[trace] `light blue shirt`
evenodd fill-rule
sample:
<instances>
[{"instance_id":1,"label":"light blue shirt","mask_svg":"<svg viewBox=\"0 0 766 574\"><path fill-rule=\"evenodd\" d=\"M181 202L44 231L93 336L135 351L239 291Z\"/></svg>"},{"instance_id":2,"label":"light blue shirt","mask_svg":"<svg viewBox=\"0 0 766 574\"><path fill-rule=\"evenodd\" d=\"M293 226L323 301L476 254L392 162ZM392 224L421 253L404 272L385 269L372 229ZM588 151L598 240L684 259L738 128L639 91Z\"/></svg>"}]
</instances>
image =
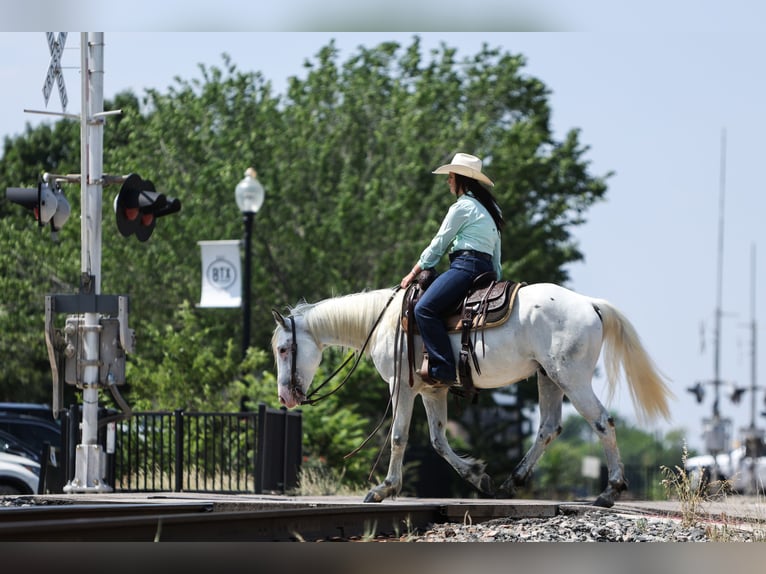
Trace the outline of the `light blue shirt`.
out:
<instances>
[{"instance_id":1,"label":"light blue shirt","mask_svg":"<svg viewBox=\"0 0 766 574\"><path fill-rule=\"evenodd\" d=\"M492 261L498 281L501 276L501 239L500 234L490 214L476 198L468 194L463 194L455 202L448 211L438 231L427 248L422 253L419 259L419 264L422 269L434 268L446 251L472 250L492 255Z\"/></svg>"}]
</instances>

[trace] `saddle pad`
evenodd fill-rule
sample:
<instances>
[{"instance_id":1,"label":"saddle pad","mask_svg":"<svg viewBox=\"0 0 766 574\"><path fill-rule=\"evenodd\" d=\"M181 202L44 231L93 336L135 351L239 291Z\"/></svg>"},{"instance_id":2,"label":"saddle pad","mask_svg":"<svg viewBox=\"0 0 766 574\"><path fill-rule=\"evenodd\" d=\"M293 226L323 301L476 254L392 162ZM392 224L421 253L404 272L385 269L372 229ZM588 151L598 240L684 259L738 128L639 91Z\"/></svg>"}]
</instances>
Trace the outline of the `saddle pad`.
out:
<instances>
[{"instance_id":1,"label":"saddle pad","mask_svg":"<svg viewBox=\"0 0 766 574\"><path fill-rule=\"evenodd\" d=\"M513 308L518 290L527 283L508 281L494 283L489 287L470 293L465 302L465 306L478 310L484 307L485 312L476 314L473 319L472 329L480 329L493 327L501 325L507 320ZM462 307L448 318L446 322L450 332L457 332L462 331Z\"/></svg>"}]
</instances>

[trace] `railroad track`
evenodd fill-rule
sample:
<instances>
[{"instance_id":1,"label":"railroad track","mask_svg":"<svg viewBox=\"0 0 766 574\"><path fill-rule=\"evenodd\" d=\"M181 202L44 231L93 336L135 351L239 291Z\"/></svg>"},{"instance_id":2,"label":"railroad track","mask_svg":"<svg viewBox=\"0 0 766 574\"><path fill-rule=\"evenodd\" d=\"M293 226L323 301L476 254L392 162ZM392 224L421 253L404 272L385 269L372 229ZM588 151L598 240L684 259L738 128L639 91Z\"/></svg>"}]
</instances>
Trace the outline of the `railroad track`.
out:
<instances>
[{"instance_id":1,"label":"railroad track","mask_svg":"<svg viewBox=\"0 0 766 574\"><path fill-rule=\"evenodd\" d=\"M51 495L0 497L0 541L175 541L198 542L273 541L311 541L398 540L427 531L432 525L442 523L475 524L496 518L552 518L558 515L585 512L595 508L586 502L491 499L438 499L400 498L377 504L367 504L340 497L303 497L178 493L156 493L144 494L115 493L110 494L62 496ZM712 521L722 516L731 521L766 522L762 508L746 497L737 497L708 505L705 512ZM613 510L623 514L677 518L683 514L677 501L627 501L616 504Z\"/></svg>"},{"instance_id":2,"label":"railroad track","mask_svg":"<svg viewBox=\"0 0 766 574\"><path fill-rule=\"evenodd\" d=\"M433 523L471 521L476 523L502 516L530 517L555 516L559 506L551 503L529 504L474 504L470 503L418 502L403 504L351 504L278 508L228 511L209 501L191 502L67 504L0 507L0 541L203 541L211 542L232 541L290 541L398 539L410 533L423 532Z\"/></svg>"}]
</instances>

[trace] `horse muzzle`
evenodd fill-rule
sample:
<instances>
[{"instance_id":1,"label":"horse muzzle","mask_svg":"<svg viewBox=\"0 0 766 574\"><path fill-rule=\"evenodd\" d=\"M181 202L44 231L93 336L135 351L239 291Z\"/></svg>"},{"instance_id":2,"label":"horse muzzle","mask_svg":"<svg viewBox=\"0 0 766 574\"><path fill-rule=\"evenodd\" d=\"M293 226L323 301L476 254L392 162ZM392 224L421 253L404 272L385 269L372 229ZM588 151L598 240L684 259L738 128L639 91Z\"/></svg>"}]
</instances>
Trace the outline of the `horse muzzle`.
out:
<instances>
[{"instance_id":1,"label":"horse muzzle","mask_svg":"<svg viewBox=\"0 0 766 574\"><path fill-rule=\"evenodd\" d=\"M279 389L278 396L280 404L288 408L293 408L302 404L305 400L306 396L300 384L297 380L293 379L287 383L279 385Z\"/></svg>"}]
</instances>

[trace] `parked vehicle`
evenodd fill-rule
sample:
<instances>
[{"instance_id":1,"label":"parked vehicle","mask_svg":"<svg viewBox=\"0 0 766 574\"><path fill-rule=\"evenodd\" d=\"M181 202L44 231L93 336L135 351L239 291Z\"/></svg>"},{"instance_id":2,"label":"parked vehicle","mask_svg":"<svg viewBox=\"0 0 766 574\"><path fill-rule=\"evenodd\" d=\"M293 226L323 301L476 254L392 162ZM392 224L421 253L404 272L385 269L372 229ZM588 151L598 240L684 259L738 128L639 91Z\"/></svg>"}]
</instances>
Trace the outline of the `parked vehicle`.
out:
<instances>
[{"instance_id":1,"label":"parked vehicle","mask_svg":"<svg viewBox=\"0 0 766 574\"><path fill-rule=\"evenodd\" d=\"M21 441L16 437L5 431L0 430L0 452L5 452L30 459L36 462L40 462L40 457L41 453L36 451L32 447Z\"/></svg>"},{"instance_id":2,"label":"parked vehicle","mask_svg":"<svg viewBox=\"0 0 766 574\"><path fill-rule=\"evenodd\" d=\"M41 455L46 442L55 447L61 447L61 438L62 432L59 422L34 415L22 414L0 410L0 430L8 433L40 455Z\"/></svg>"},{"instance_id":3,"label":"parked vehicle","mask_svg":"<svg viewBox=\"0 0 766 574\"><path fill-rule=\"evenodd\" d=\"M0 402L0 414L12 414L33 416L54 422L55 420L50 406L43 404L19 402Z\"/></svg>"},{"instance_id":4,"label":"parked vehicle","mask_svg":"<svg viewBox=\"0 0 766 574\"><path fill-rule=\"evenodd\" d=\"M726 481L730 489L738 493L763 493L766 488L766 456L753 458L746 455L744 445L727 453L718 454L715 458L716 468L714 468L714 458L709 454L691 457L686 460L685 469L694 487L698 488L705 484L709 483L714 475L721 481Z\"/></svg>"},{"instance_id":5,"label":"parked vehicle","mask_svg":"<svg viewBox=\"0 0 766 574\"><path fill-rule=\"evenodd\" d=\"M8 495L33 494L37 493L39 480L40 464L25 457L19 456L5 452L0 452L0 495Z\"/></svg>"}]
</instances>

